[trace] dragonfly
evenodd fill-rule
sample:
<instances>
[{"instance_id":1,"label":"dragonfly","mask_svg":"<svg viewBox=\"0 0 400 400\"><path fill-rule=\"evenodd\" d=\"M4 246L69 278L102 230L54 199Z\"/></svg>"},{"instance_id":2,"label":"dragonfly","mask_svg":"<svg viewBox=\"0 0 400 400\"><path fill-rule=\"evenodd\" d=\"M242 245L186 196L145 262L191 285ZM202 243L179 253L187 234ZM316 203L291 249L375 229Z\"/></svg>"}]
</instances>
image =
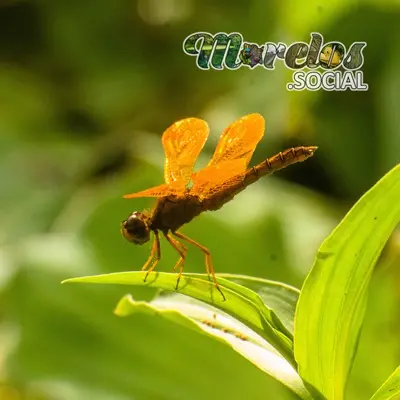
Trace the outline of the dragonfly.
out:
<instances>
[{"instance_id":1,"label":"dragonfly","mask_svg":"<svg viewBox=\"0 0 400 400\"><path fill-rule=\"evenodd\" d=\"M129 242L140 245L148 242L153 232L154 238L149 258L142 267L142 271L147 271L144 281L156 267L161 258L160 234L162 234L180 256L173 269L178 275L175 289L177 290L184 268L188 244L194 245L204 253L206 272L212 278L215 288L225 297L218 284L210 252L207 248L178 230L203 212L217 210L230 201L247 187L261 178L298 162L304 161L312 156L316 150L317 146L303 146L290 148L266 159L253 167L247 168L257 145L264 135L265 121L261 114L255 113L245 116L230 124L222 133L213 155L207 166L197 172L193 172L194 165L209 135L209 126L204 120L196 118L187 118L176 122L164 131L161 139L165 154L164 171L165 183L139 192L125 195L125 199L144 198L156 198L156 204L152 210L132 212L121 224L121 233Z\"/></svg>"}]
</instances>

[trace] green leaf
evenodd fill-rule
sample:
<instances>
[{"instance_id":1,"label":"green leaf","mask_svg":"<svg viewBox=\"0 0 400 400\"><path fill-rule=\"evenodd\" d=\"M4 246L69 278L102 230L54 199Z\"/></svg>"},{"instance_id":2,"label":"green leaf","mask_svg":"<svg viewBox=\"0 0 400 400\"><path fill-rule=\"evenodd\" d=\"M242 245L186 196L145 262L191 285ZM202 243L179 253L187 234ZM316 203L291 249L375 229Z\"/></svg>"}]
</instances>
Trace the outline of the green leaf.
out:
<instances>
[{"instance_id":1,"label":"green leaf","mask_svg":"<svg viewBox=\"0 0 400 400\"><path fill-rule=\"evenodd\" d=\"M297 302L300 292L298 289L283 283L250 276L227 274L218 274L218 276L224 278L250 289L258 294L266 306L275 312L279 319L285 326L291 337L293 337L294 327L294 319Z\"/></svg>"},{"instance_id":2,"label":"green leaf","mask_svg":"<svg viewBox=\"0 0 400 400\"><path fill-rule=\"evenodd\" d=\"M291 339L285 334L287 330L274 312L266 307L259 296L251 290L222 278L217 279L227 301L224 301L220 293L216 290L214 285L205 274L184 274L180 281L179 292L209 304L225 312L246 325L267 340L292 366L296 366L293 356L292 343ZM177 275L173 273L167 273L153 272L144 283L146 272L122 272L93 276L74 278L63 281L63 283L68 282L115 284L148 286L171 291L175 290Z\"/></svg>"},{"instance_id":3,"label":"green leaf","mask_svg":"<svg viewBox=\"0 0 400 400\"><path fill-rule=\"evenodd\" d=\"M298 363L300 376L329 399L342 399L346 381L353 359L366 307L368 285L375 264L387 240L400 220L400 164L385 176L360 199L334 231L324 242L319 250L313 267L306 279L300 295L295 318L295 357Z\"/></svg>"},{"instance_id":4,"label":"green leaf","mask_svg":"<svg viewBox=\"0 0 400 400\"><path fill-rule=\"evenodd\" d=\"M244 280L242 276L238 276L242 278L240 282L246 282L246 285L242 285L238 283L235 283L233 277L236 275L228 274L223 275L230 279L223 279L223 284L225 288L229 288L237 293L241 295L245 298L250 300L259 310L265 319L265 320L269 322L274 330L285 335L290 341L291 345L293 341L293 336L288 330L283 323L278 317L273 309L266 304L261 297L254 291L248 288L250 277L245 277L249 279ZM200 279L204 281L209 282L209 276L202 274L192 274L184 274L188 277L192 277L196 279ZM267 280L262 280L265 282Z\"/></svg>"},{"instance_id":5,"label":"green leaf","mask_svg":"<svg viewBox=\"0 0 400 400\"><path fill-rule=\"evenodd\" d=\"M196 400L224 398L238 400L248 397L252 399L262 398L266 390L273 399L294 399L292 391L262 371L229 347L222 343L161 318L140 314L130 318L119 318L112 313L113 305L129 290L134 292L135 299L142 300L142 291L150 294L155 291L140 287L85 285L72 285L56 286L62 278L63 272L48 268L49 275L37 265L25 264L12 284L12 288L2 302L11 306L6 317L20 327L21 335L7 369L11 382L19 382L20 376L29 381L62 381L74 386L83 384L106 394L114 400L130 399L151 400L155 399ZM91 399L97 397L60 393L52 398ZM232 375L238 371L241 377L232 384ZM15 331L11 328L9 340L15 339ZM76 260L71 262L71 268L76 265ZM52 327L43 331L44 326ZM6 345L6 339L1 342Z\"/></svg>"},{"instance_id":6,"label":"green leaf","mask_svg":"<svg viewBox=\"0 0 400 400\"><path fill-rule=\"evenodd\" d=\"M195 331L212 337L228 345L259 368L285 385L302 399L312 399L296 371L281 355L260 336L235 319L211 306L199 301L177 294L161 295L150 302L136 301L129 295L123 297L117 306L115 313L120 316L128 316L137 312L145 313L162 317Z\"/></svg>"},{"instance_id":7,"label":"green leaf","mask_svg":"<svg viewBox=\"0 0 400 400\"><path fill-rule=\"evenodd\" d=\"M370 400L395 400L400 398L400 367L398 367L393 373L383 384L375 393Z\"/></svg>"}]
</instances>

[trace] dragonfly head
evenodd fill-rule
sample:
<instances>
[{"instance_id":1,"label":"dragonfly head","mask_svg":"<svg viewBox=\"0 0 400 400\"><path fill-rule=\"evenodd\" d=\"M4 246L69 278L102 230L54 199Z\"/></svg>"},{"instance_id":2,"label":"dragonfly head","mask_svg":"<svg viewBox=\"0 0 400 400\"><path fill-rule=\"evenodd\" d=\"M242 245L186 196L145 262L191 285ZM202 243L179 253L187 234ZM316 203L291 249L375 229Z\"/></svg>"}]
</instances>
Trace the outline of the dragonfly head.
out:
<instances>
[{"instance_id":1,"label":"dragonfly head","mask_svg":"<svg viewBox=\"0 0 400 400\"><path fill-rule=\"evenodd\" d=\"M149 241L150 237L150 230L148 224L148 219L144 213L138 212L133 212L126 220L122 222L121 227L121 232L124 237L130 242L137 244L143 244Z\"/></svg>"}]
</instances>

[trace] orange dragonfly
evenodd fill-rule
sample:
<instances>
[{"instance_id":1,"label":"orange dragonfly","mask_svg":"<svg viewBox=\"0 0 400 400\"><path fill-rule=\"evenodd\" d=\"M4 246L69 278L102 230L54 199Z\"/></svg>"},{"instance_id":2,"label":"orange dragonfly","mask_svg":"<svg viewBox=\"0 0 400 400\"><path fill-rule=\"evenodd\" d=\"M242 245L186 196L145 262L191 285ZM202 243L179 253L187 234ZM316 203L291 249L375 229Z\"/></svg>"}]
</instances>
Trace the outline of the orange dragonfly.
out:
<instances>
[{"instance_id":1,"label":"orange dragonfly","mask_svg":"<svg viewBox=\"0 0 400 400\"><path fill-rule=\"evenodd\" d=\"M150 240L150 233L153 232L155 237L150 256L142 268L146 273L145 282L150 272L154 270L161 257L159 231L170 244L178 253L180 257L173 269L179 272L176 285L177 290L184 267L187 248L178 238L197 247L205 254L205 264L208 275L212 275L214 285L225 298L217 282L210 252L207 248L177 230L204 211L215 211L231 200L234 196L265 175L269 175L292 164L303 161L312 156L317 147L313 146L291 148L277 154L250 168L247 168L256 146L264 135L265 123L264 118L259 114L250 114L234 122L223 131L213 156L206 167L193 174L193 167L209 135L209 127L205 121L195 118L188 118L176 122L163 133L162 142L165 151L164 184L136 193L124 195L128 199L146 197L154 197L158 199L152 211L134 212L122 223L121 232L128 241L137 244L144 244Z\"/></svg>"}]
</instances>

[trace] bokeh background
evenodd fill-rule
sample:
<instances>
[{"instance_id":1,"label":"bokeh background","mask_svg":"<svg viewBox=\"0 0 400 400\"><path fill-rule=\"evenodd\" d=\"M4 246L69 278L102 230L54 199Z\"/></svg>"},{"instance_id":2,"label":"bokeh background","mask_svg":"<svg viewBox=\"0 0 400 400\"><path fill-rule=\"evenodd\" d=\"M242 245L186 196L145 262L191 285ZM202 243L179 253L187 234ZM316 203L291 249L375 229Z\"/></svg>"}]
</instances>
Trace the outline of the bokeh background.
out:
<instances>
[{"instance_id":1,"label":"bokeh background","mask_svg":"<svg viewBox=\"0 0 400 400\"><path fill-rule=\"evenodd\" d=\"M122 320L111 313L120 297L130 291L136 299L150 299L155 292L145 288L59 285L67 277L139 269L147 258L149 246L135 247L120 237L119 224L131 211L152 206L152 199L124 200L121 195L162 183L163 154L160 139L163 130L178 119L193 116L206 119L211 127L211 135L197 166L205 165L223 128L241 116L258 111L267 119L267 134L254 153L253 164L285 148L303 144L320 146L314 157L253 185L218 212L203 214L182 230L211 249L216 270L280 280L300 288L320 244L356 200L400 159L400 73L400 4L397 0L373 1L228 1L168 0L0 1L0 396L1 400L141 399L293 399L293 394L224 345L155 317L137 315ZM246 40L258 43L308 41L310 32L317 31L328 41L341 41L348 47L353 41L366 41L364 72L369 92L287 92L285 88L292 74L283 67L275 70L199 71L193 58L182 53L182 41L193 32L240 32ZM366 320L348 387L348 399L367 399L400 363L399 265L400 239L395 233L386 249L373 278ZM193 272L204 272L203 254L191 248L185 270ZM176 261L176 253L163 243L163 258L158 269L169 272Z\"/></svg>"}]
</instances>

